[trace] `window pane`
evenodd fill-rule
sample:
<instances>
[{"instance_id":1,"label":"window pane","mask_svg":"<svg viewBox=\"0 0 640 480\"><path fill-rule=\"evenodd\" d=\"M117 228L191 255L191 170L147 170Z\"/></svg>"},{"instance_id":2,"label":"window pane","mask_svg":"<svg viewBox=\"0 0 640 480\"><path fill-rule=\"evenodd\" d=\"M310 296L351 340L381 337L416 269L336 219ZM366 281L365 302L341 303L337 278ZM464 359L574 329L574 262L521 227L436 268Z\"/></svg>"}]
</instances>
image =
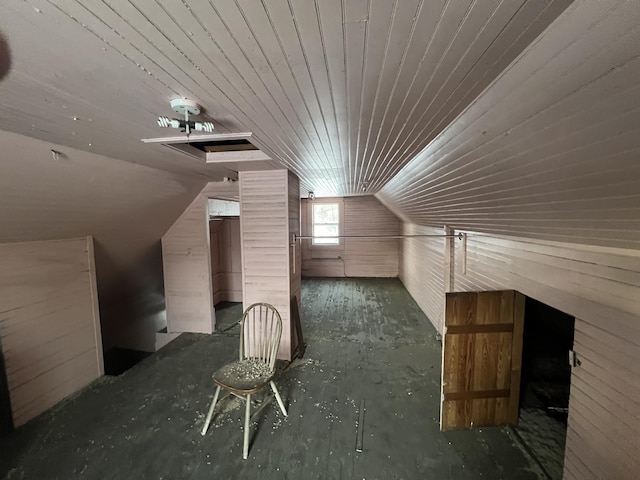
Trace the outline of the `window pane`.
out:
<instances>
[{"instance_id":1,"label":"window pane","mask_svg":"<svg viewBox=\"0 0 640 480\"><path fill-rule=\"evenodd\" d=\"M339 211L338 204L313 204L313 223L316 224L330 223L335 224L339 223Z\"/></svg>"},{"instance_id":2,"label":"window pane","mask_svg":"<svg viewBox=\"0 0 640 480\"><path fill-rule=\"evenodd\" d=\"M317 244L324 245L338 245L339 243L339 239L335 237L331 237L325 238L319 237L321 238L315 238L313 241L314 244L319 245Z\"/></svg>"},{"instance_id":3,"label":"window pane","mask_svg":"<svg viewBox=\"0 0 640 480\"><path fill-rule=\"evenodd\" d=\"M313 218L312 233L313 238L312 243L316 245L339 245L340 241L338 237L340 235L339 224L339 204L335 203L315 203L312 207L312 216Z\"/></svg>"},{"instance_id":4,"label":"window pane","mask_svg":"<svg viewBox=\"0 0 640 480\"><path fill-rule=\"evenodd\" d=\"M314 237L335 237L339 235L338 225L314 225Z\"/></svg>"}]
</instances>

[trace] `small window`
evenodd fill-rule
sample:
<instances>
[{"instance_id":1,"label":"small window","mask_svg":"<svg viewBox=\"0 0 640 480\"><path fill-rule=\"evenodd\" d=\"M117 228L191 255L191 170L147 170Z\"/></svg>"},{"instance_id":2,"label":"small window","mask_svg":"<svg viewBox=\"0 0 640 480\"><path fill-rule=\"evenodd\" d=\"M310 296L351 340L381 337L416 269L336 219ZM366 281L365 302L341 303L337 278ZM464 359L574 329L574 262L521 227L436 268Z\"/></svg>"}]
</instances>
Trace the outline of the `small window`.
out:
<instances>
[{"instance_id":1,"label":"small window","mask_svg":"<svg viewBox=\"0 0 640 480\"><path fill-rule=\"evenodd\" d=\"M340 223L339 218L339 203L314 203L312 211L312 234L313 238L312 243L315 245L339 245L339 227Z\"/></svg>"}]
</instances>

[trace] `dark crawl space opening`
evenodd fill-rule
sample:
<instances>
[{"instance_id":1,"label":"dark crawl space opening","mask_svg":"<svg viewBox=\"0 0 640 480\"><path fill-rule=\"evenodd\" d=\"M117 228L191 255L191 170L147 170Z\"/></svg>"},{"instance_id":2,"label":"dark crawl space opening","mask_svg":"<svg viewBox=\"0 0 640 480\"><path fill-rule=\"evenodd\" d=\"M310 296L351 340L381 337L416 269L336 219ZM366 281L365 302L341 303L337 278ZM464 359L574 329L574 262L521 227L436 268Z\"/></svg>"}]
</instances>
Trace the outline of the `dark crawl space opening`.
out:
<instances>
[{"instance_id":1,"label":"dark crawl space opening","mask_svg":"<svg viewBox=\"0 0 640 480\"><path fill-rule=\"evenodd\" d=\"M4 358L2 351L2 343L0 340L0 437L1 437L13 431L13 424L9 390L6 374Z\"/></svg>"},{"instance_id":2,"label":"dark crawl space opening","mask_svg":"<svg viewBox=\"0 0 640 480\"><path fill-rule=\"evenodd\" d=\"M526 297L525 312L520 400L520 413L518 426L516 430L524 443L546 472L549 479L562 479L570 391L571 371L568 352L573 349L575 318L539 301Z\"/></svg>"},{"instance_id":3,"label":"dark crawl space opening","mask_svg":"<svg viewBox=\"0 0 640 480\"><path fill-rule=\"evenodd\" d=\"M117 376L122 374L149 356L152 353L137 350L115 347L104 353L104 367L106 375ZM166 327L163 331L166 332Z\"/></svg>"},{"instance_id":4,"label":"dark crawl space opening","mask_svg":"<svg viewBox=\"0 0 640 480\"><path fill-rule=\"evenodd\" d=\"M154 353L143 351L124 348L114 347L104 353L104 366L106 375L114 376L118 376L127 371ZM243 311L241 302L230 302L225 301L215 304L216 322L216 334L235 333L240 332L234 328L239 326L239 321L242 317ZM158 332L161 333L167 333L166 327ZM0 396L2 383L0 377Z\"/></svg>"}]
</instances>

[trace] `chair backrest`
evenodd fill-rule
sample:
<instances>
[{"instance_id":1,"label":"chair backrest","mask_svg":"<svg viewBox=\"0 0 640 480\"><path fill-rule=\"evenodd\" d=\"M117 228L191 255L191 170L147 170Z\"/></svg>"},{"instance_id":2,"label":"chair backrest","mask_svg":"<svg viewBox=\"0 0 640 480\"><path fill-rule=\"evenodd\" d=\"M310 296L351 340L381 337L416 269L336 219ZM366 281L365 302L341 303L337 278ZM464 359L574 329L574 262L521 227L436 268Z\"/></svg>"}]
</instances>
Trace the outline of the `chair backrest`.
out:
<instances>
[{"instance_id":1,"label":"chair backrest","mask_svg":"<svg viewBox=\"0 0 640 480\"><path fill-rule=\"evenodd\" d=\"M275 307L266 303L254 303L245 310L241 323L240 344L240 361L249 358L260 359L272 369L274 368L276 358L280 342L282 330L282 321L279 313Z\"/></svg>"}]
</instances>

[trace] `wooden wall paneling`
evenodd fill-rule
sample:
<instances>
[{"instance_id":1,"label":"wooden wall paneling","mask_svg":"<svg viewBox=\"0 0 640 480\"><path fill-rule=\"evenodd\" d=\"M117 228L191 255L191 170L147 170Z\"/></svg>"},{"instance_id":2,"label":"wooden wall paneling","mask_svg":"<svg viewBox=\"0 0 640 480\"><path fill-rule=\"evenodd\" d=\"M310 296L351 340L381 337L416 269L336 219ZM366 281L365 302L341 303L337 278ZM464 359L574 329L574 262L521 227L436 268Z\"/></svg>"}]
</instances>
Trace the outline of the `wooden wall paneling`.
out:
<instances>
[{"instance_id":1,"label":"wooden wall paneling","mask_svg":"<svg viewBox=\"0 0 640 480\"><path fill-rule=\"evenodd\" d=\"M242 278L241 263L240 230L239 219L226 218L221 221L215 221L216 238L211 237L211 250L213 255L214 249L218 256L218 264L213 263L214 267L212 273L214 285L214 305L221 301L242 302ZM223 181L221 182L209 182L200 193L205 197L231 201L239 201L239 181Z\"/></svg>"},{"instance_id":2,"label":"wooden wall paneling","mask_svg":"<svg viewBox=\"0 0 640 480\"><path fill-rule=\"evenodd\" d=\"M532 239L519 239L515 237L497 237L481 235L469 235L467 242L467 275L460 275L460 265L456 265L455 287L457 291L475 289L480 285L495 289L508 282L517 284L518 290L530 296L543 295L550 300L545 302L560 310L579 317L584 314L591 318L606 307L626 312L634 316L640 316L640 305L637 300L637 294L640 283L640 251L543 241ZM624 328L629 335L635 331L634 327L619 317L603 324L598 328L605 329L612 327L616 330ZM599 309L590 312L592 305L600 305ZM456 248L461 249L461 242L456 240ZM586 302L578 302L577 298L584 298ZM604 310L606 316L611 313Z\"/></svg>"},{"instance_id":3,"label":"wooden wall paneling","mask_svg":"<svg viewBox=\"0 0 640 480\"><path fill-rule=\"evenodd\" d=\"M442 333L444 322L445 296L446 288L445 281L446 237L406 237L400 241L400 262L399 277L405 287L427 316L438 332ZM403 223L402 228L403 235L444 235L445 231L439 228L427 227Z\"/></svg>"},{"instance_id":4,"label":"wooden wall paneling","mask_svg":"<svg viewBox=\"0 0 640 480\"><path fill-rule=\"evenodd\" d=\"M391 239L374 238L366 239L346 238L341 240L341 248L317 246L313 246L310 240L302 240L302 272L304 276L333 277L394 277L398 275L399 239ZM343 203L343 235L352 236L368 236L400 235L401 225L397 217L384 207L374 196L359 196L334 199ZM301 202L303 236L311 235L311 220L310 206L314 202L303 198ZM322 201L331 201L331 198L323 198Z\"/></svg>"},{"instance_id":5,"label":"wooden wall paneling","mask_svg":"<svg viewBox=\"0 0 640 480\"><path fill-rule=\"evenodd\" d=\"M0 316L0 331L14 425L19 426L104 374L101 333L96 290L96 275L93 257L93 238L86 237L76 239L4 244L0 244L0 262L3 266L0 276L0 304L4 307Z\"/></svg>"},{"instance_id":6,"label":"wooden wall paneling","mask_svg":"<svg viewBox=\"0 0 640 480\"><path fill-rule=\"evenodd\" d=\"M186 332L212 333L215 327L215 315L213 305L211 259L209 232L208 198L199 193L191 204L162 238L166 311L167 315L167 329L169 333Z\"/></svg>"},{"instance_id":7,"label":"wooden wall paneling","mask_svg":"<svg viewBox=\"0 0 640 480\"><path fill-rule=\"evenodd\" d=\"M208 198L213 198L231 201L239 201L239 182L235 181L216 181L212 182L209 182L205 185L200 193Z\"/></svg>"},{"instance_id":8,"label":"wooden wall paneling","mask_svg":"<svg viewBox=\"0 0 640 480\"><path fill-rule=\"evenodd\" d=\"M97 276L95 262L95 255L94 238L91 236L87 236L87 251L89 266L88 272L89 276L92 308L93 312L93 325L94 343L96 346L96 359L100 375L104 375L104 363L103 346L101 330L99 301L97 281Z\"/></svg>"},{"instance_id":9,"label":"wooden wall paneling","mask_svg":"<svg viewBox=\"0 0 640 480\"><path fill-rule=\"evenodd\" d=\"M298 316L302 310L301 300L302 254L300 242L293 240L293 237L301 235L301 203L299 194L300 188L300 183L298 178L289 171L287 180L288 184L287 191L288 229L289 263L289 277L290 281L289 294L290 299L295 298L297 303L297 310L294 312L290 306L290 319L292 326L290 330L291 337L292 353L298 347L297 342L298 337L293 327L294 318L293 317L297 312Z\"/></svg>"},{"instance_id":10,"label":"wooden wall paneling","mask_svg":"<svg viewBox=\"0 0 640 480\"><path fill-rule=\"evenodd\" d=\"M468 291L513 289L576 317L574 348L582 364L573 369L565 463L565 478L633 478L640 465L637 455L637 431L640 427L637 421L640 416L640 373L635 366L640 359L640 252L636 250L575 244L511 237L498 237L470 232L467 238L466 273L462 273L463 242L456 240L456 266L454 272L454 291ZM430 272L421 271L417 263L403 258L403 281L414 288L408 290L415 296L415 285L428 280ZM429 256L429 250L424 247L416 254L410 249L414 239L404 239L402 255ZM418 302L426 313L441 309L441 303L436 296L432 301ZM406 232L426 228L405 224Z\"/></svg>"},{"instance_id":11,"label":"wooden wall paneling","mask_svg":"<svg viewBox=\"0 0 640 480\"><path fill-rule=\"evenodd\" d=\"M640 416L639 390L640 372L631 366L637 364L640 345L640 285L638 251L584 246L532 240L470 236L468 240L467 275L456 275L456 289L474 289L482 285L495 288L501 285L509 285L528 295L576 317L574 349L583 364L573 369L564 475L568 478L633 478L640 465L637 458L637 420Z\"/></svg>"},{"instance_id":12,"label":"wooden wall paneling","mask_svg":"<svg viewBox=\"0 0 640 480\"><path fill-rule=\"evenodd\" d=\"M257 172L240 172L240 203L241 213L240 217L243 273L243 297L244 309L256 302L266 302L275 306L281 314L283 325L283 335L278 354L278 358L291 359L290 318L290 264L289 259L290 251L288 196L288 171L282 170Z\"/></svg>"},{"instance_id":13,"label":"wooden wall paneling","mask_svg":"<svg viewBox=\"0 0 640 480\"><path fill-rule=\"evenodd\" d=\"M455 225L458 229L503 235L634 249L640 248L640 172L635 153L640 149L639 121L636 112L640 97L637 79L640 69L640 60L637 55L639 11L631 2L617 1L607 5L597 2L574 2L453 122L445 129L396 176L383 187L378 196L393 211L402 213L404 221L426 225Z\"/></svg>"},{"instance_id":14,"label":"wooden wall paneling","mask_svg":"<svg viewBox=\"0 0 640 480\"><path fill-rule=\"evenodd\" d=\"M220 254L221 288L221 301L242 302L242 275L241 252L240 227L240 222L239 218L225 218L222 222L220 233Z\"/></svg>"},{"instance_id":15,"label":"wooden wall paneling","mask_svg":"<svg viewBox=\"0 0 640 480\"><path fill-rule=\"evenodd\" d=\"M214 305L220 302L222 297L222 271L220 255L222 236L220 232L223 222L218 220L209 220L210 255L211 261L211 285Z\"/></svg>"},{"instance_id":16,"label":"wooden wall paneling","mask_svg":"<svg viewBox=\"0 0 640 480\"><path fill-rule=\"evenodd\" d=\"M0 174L0 243L32 241L79 237L91 234L94 239L94 249L104 348L119 347L153 351L154 329L144 330L153 321L148 320L164 308L160 238L194 198L205 182L201 177L172 174L160 170L37 140L26 136L0 131L0 149L2 153ZM57 161L52 159L52 149L62 152Z\"/></svg>"}]
</instances>

